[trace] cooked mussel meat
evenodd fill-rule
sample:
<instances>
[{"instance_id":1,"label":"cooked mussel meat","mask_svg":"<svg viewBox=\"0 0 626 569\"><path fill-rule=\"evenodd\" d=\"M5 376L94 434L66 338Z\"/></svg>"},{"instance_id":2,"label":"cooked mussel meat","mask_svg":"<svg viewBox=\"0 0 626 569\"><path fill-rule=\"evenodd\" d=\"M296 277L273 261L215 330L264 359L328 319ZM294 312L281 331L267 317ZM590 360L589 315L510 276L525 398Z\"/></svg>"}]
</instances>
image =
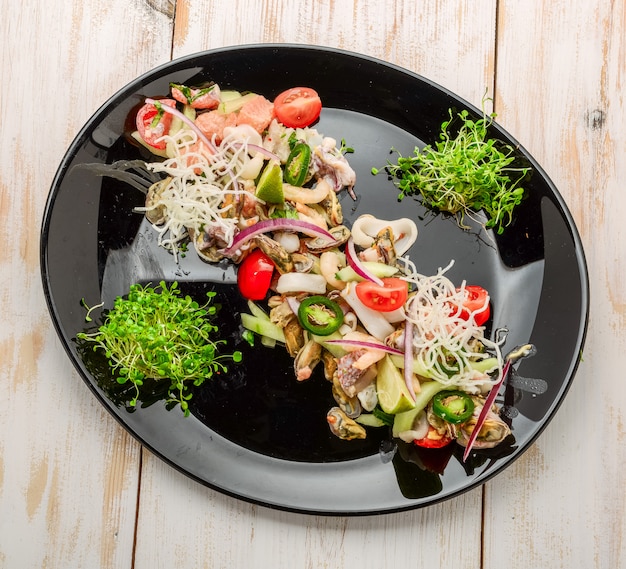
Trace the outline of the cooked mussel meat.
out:
<instances>
[{"instance_id":1,"label":"cooked mussel meat","mask_svg":"<svg viewBox=\"0 0 626 569\"><path fill-rule=\"evenodd\" d=\"M298 381L303 381L310 378L314 369L321 360L322 346L317 342L309 338L297 353L294 359L294 372Z\"/></svg>"},{"instance_id":2,"label":"cooked mussel meat","mask_svg":"<svg viewBox=\"0 0 626 569\"><path fill-rule=\"evenodd\" d=\"M348 417L346 413L339 407L332 407L327 414L327 419L331 432L336 436L343 440L366 439L366 433L365 428L352 419Z\"/></svg>"}]
</instances>

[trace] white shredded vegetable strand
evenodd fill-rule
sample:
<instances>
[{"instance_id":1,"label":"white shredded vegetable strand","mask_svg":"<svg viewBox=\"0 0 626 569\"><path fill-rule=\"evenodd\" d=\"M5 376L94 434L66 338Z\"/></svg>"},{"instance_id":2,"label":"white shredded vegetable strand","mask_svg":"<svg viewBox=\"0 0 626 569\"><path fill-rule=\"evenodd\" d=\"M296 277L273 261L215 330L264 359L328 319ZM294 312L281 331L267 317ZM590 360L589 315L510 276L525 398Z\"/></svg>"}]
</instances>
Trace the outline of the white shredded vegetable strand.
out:
<instances>
[{"instance_id":1,"label":"white shredded vegetable strand","mask_svg":"<svg viewBox=\"0 0 626 569\"><path fill-rule=\"evenodd\" d=\"M445 276L445 272L452 266L452 262L446 267L432 276L425 276L413 271L405 277L407 281L413 283L415 291L407 301L405 307L407 319L413 324L413 340L412 345L415 358L432 373L433 379L447 386L460 388L471 393L478 393L493 385L497 381L499 373L495 378L481 372L477 372L471 365L471 361L481 360L492 356L484 351L481 346L495 353L499 363L499 372L502 368L502 358L499 344L484 337L484 329L461 317L456 307L462 306L464 298L464 284L458 292L454 284Z\"/></svg>"},{"instance_id":2,"label":"white shredded vegetable strand","mask_svg":"<svg viewBox=\"0 0 626 569\"><path fill-rule=\"evenodd\" d=\"M165 212L165 224L153 225L159 236L159 244L173 253L176 259L181 244L189 235L190 230L199 234L206 231L219 236L220 240L230 245L239 228L240 217L226 215L232 204L225 205L225 199L228 194L244 196L248 199L256 199L252 193L238 187L238 174L251 159L248 154L246 140L227 138L217 148L217 152L210 154L203 150L204 144L199 141L196 133L189 129L181 129L172 136L164 136L170 157L162 162L148 163L148 168L154 172L167 174L168 178L164 187L160 189L153 203L149 206L136 208L137 212L145 212L162 207Z\"/></svg>"}]
</instances>

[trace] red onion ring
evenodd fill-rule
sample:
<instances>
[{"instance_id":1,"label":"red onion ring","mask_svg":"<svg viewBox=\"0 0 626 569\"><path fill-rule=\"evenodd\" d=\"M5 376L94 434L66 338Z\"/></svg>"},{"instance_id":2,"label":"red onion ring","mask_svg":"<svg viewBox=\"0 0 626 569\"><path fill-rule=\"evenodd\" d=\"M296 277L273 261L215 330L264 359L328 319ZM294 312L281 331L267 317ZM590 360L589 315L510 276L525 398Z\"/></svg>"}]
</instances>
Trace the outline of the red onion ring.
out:
<instances>
[{"instance_id":1,"label":"red onion ring","mask_svg":"<svg viewBox=\"0 0 626 569\"><path fill-rule=\"evenodd\" d=\"M157 100L146 97L145 103L156 105L158 104L163 111L169 113L183 121L186 124L196 133L198 137L213 153L217 153L218 151L216 147L191 119L176 109L177 108L162 104Z\"/></svg>"},{"instance_id":2,"label":"red onion ring","mask_svg":"<svg viewBox=\"0 0 626 569\"><path fill-rule=\"evenodd\" d=\"M371 273L363 264L358 257L355 248L354 242L351 236L346 243L346 259L350 267L361 277L367 280L371 281L380 286L383 286L383 281Z\"/></svg>"},{"instance_id":3,"label":"red onion ring","mask_svg":"<svg viewBox=\"0 0 626 569\"><path fill-rule=\"evenodd\" d=\"M247 143L247 148L254 151L259 153L268 158L275 161L280 162L280 157L268 150L261 146L255 144ZM233 146L240 149L243 143L234 143Z\"/></svg>"},{"instance_id":4,"label":"red onion ring","mask_svg":"<svg viewBox=\"0 0 626 569\"><path fill-rule=\"evenodd\" d=\"M287 296L286 301L288 305L294 314L297 315L299 310L300 302L295 297L291 296Z\"/></svg>"},{"instance_id":5,"label":"red onion ring","mask_svg":"<svg viewBox=\"0 0 626 569\"><path fill-rule=\"evenodd\" d=\"M219 252L228 257L235 253L244 244L251 239L260 234L272 231L287 230L296 231L309 236L326 238L330 241L336 240L329 232L312 223L300 220L290 219L271 219L260 221L239 232L234 238L232 244Z\"/></svg>"},{"instance_id":6,"label":"red onion ring","mask_svg":"<svg viewBox=\"0 0 626 569\"><path fill-rule=\"evenodd\" d=\"M492 388L485 402L470 436L463 455L463 461L465 462L470 453L474 443L485 421L486 417L489 412L502 385L508 374L511 365L511 361L509 358L503 367L502 374L499 380Z\"/></svg>"}]
</instances>

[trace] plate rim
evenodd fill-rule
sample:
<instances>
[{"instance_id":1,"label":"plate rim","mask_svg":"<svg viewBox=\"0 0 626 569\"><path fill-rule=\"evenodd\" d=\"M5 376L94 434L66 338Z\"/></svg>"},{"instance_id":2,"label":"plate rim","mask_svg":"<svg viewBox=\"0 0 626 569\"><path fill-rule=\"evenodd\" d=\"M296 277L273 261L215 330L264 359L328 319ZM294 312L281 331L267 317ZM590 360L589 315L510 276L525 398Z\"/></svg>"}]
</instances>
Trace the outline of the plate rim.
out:
<instances>
[{"instance_id":1,"label":"plate rim","mask_svg":"<svg viewBox=\"0 0 626 569\"><path fill-rule=\"evenodd\" d=\"M457 101L477 114L482 111L452 91L418 73L376 57L339 48L324 46L288 43L251 43L203 50L182 56L161 64L141 74L120 88L98 107L81 127L65 151L51 183L41 220L39 260L43 290L50 317L64 350L81 378L104 407L133 438L170 466L199 483L231 497L273 509L313 515L350 516L390 514L427 507L456 497L480 486L507 468L533 445L549 424L562 404L574 380L581 358L572 360L555 399L548 408L544 419L533 434L524 442L524 447L506 460L473 479L468 485L442 496L430 496L426 504L420 501L386 509L338 511L317 510L309 508L302 509L295 505L270 503L259 497L249 496L212 483L193 474L166 456L157 448L133 431L115 411L113 403L102 395L88 378L89 374L82 363L77 361L67 342L51 293L47 253L50 220L60 185L79 143L92 126L105 117L107 111L114 103L135 90L145 82L167 73L177 66L191 65L193 61L219 56L219 54L253 50L285 50L328 53L370 62L388 68L429 85ZM581 319L576 344L581 355L585 344L589 320L590 305L589 272L582 240L575 221L561 193L540 164L508 131L494 120L494 128L517 147L547 184L561 211L574 244L581 285Z\"/></svg>"}]
</instances>

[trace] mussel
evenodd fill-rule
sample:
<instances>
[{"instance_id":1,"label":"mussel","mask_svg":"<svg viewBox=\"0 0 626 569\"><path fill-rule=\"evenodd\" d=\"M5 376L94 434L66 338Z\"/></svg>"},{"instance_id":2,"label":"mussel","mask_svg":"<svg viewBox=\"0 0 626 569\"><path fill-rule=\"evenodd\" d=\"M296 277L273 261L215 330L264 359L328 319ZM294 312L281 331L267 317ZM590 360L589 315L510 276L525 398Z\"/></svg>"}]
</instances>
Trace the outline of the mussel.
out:
<instances>
[{"instance_id":1,"label":"mussel","mask_svg":"<svg viewBox=\"0 0 626 569\"><path fill-rule=\"evenodd\" d=\"M294 372L298 381L303 381L310 378L314 369L321 360L322 346L317 342L309 338L297 353L294 359Z\"/></svg>"},{"instance_id":2,"label":"mussel","mask_svg":"<svg viewBox=\"0 0 626 569\"><path fill-rule=\"evenodd\" d=\"M365 428L352 419L348 417L344 411L339 407L332 407L327 414L327 419L331 432L336 436L343 440L366 439L366 433Z\"/></svg>"}]
</instances>

